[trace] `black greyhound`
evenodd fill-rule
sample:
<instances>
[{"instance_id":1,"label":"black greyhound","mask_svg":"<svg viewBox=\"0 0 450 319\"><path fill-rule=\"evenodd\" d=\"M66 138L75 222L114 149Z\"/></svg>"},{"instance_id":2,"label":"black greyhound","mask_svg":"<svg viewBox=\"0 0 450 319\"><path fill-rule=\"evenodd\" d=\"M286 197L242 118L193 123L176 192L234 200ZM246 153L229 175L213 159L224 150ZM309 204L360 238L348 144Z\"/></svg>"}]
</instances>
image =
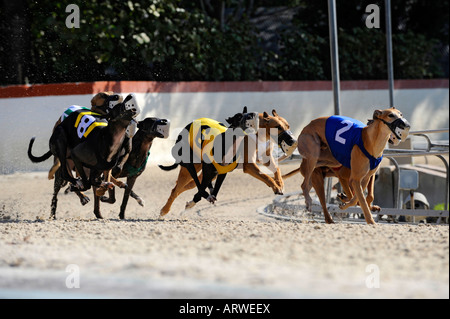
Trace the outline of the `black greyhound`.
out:
<instances>
[{"instance_id":1,"label":"black greyhound","mask_svg":"<svg viewBox=\"0 0 450 319\"><path fill-rule=\"evenodd\" d=\"M31 138L28 149L28 156L33 163L42 162L54 155L59 159L61 166L55 174L54 192L52 201L51 218L56 218L57 195L60 189L68 182L72 183L72 190L77 192L89 189L91 185L98 186L102 185L100 177L102 172L110 170L116 165L125 140L127 127L139 109L133 95L128 95L124 101L115 105L104 118L90 111L78 110L73 112L55 128L49 142L50 150L42 156L38 157L33 156L31 151L35 138ZM68 154L72 160L74 165L82 180L74 178L70 172L70 168L67 164ZM87 176L86 167L89 169L89 180Z\"/></svg>"},{"instance_id":2,"label":"black greyhound","mask_svg":"<svg viewBox=\"0 0 450 319\"><path fill-rule=\"evenodd\" d=\"M176 159L176 163L170 166L158 166L164 170L171 170L180 165L189 172L190 177L195 181L198 191L194 196L192 201L187 203L186 208L190 208L200 201L202 197L206 199L211 203L215 202L219 191L227 173L232 171L237 165L236 153L232 154L232 159L224 159L231 146L235 148L236 140L244 136L247 129L257 130L259 118L257 112L247 113L247 107L244 107L243 112L234 115L226 120L230 126L228 128L223 124L214 120L202 118L188 124L179 135L175 144L172 150L172 155ZM195 163L200 164L203 176L201 183L196 173L200 166ZM184 185L188 182L185 180L180 180L181 175L188 177L180 171L179 179L177 185ZM217 177L214 188L212 188L212 180ZM210 189L210 194L205 190L208 186ZM172 190L171 198L174 195ZM161 216L166 215L161 212Z\"/></svg>"},{"instance_id":3,"label":"black greyhound","mask_svg":"<svg viewBox=\"0 0 450 319\"><path fill-rule=\"evenodd\" d=\"M130 196L136 199L141 206L144 206L144 201L136 194L132 190L137 178L144 172L150 152L154 138L168 138L170 124L170 120L156 118L152 117L153 118L147 118L137 123L138 130L132 139L132 149L124 165L122 170L117 166L112 169L112 177L117 184L122 188L125 188L124 194L120 210L119 219L125 219L125 212L129 197ZM95 196L95 214L100 216L100 201L109 203L113 203L116 201L115 196L115 189L113 188L108 190L109 197L103 196ZM117 181L114 179L127 177L126 184Z\"/></svg>"}]
</instances>

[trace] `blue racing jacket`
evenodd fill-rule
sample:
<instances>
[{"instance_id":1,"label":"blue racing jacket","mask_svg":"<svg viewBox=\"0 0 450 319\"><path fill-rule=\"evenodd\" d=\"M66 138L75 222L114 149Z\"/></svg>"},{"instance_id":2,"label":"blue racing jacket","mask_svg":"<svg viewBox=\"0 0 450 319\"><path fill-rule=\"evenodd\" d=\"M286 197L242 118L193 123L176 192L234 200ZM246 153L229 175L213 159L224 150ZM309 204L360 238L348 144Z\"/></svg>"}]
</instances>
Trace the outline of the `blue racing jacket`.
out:
<instances>
[{"instance_id":1,"label":"blue racing jacket","mask_svg":"<svg viewBox=\"0 0 450 319\"><path fill-rule=\"evenodd\" d=\"M351 151L356 144L370 161L370 169L372 170L378 166L384 156L376 158L369 154L365 148L362 138L362 130L365 126L362 122L345 116L330 116L326 122L326 128L325 130L327 142L334 157L344 166L351 169Z\"/></svg>"}]
</instances>

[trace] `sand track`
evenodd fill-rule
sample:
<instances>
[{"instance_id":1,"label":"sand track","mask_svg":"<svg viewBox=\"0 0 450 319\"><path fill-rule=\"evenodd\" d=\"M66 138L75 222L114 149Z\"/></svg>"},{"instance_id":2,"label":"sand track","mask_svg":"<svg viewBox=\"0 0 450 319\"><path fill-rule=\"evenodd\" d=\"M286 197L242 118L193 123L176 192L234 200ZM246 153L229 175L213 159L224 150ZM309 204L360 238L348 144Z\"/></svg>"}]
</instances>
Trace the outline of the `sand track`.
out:
<instances>
[{"instance_id":1,"label":"sand track","mask_svg":"<svg viewBox=\"0 0 450 319\"><path fill-rule=\"evenodd\" d=\"M299 223L271 219L257 214L256 209L271 202L274 196L271 190L262 183L239 171L228 174L215 207L204 201L191 210L182 214L185 202L193 197L193 191L182 194L175 202L171 211L163 221L158 220L158 214L175 182L177 171L164 172L152 164L136 182L135 191L145 199L147 205L143 208L130 198L125 221L117 220L123 191L117 190L117 202L113 205L102 204L103 220L94 220L92 201L83 207L76 196L60 194L56 221L48 221L53 182L47 180L45 172L16 174L0 176L0 297L62 298L85 297L142 298L345 298L449 298L449 225L379 225L375 226L339 224ZM286 193L298 190L301 177L294 177L286 181ZM80 288L67 289L66 280L78 270ZM281 167L285 173L296 165ZM380 288L372 288L378 281Z\"/></svg>"}]
</instances>

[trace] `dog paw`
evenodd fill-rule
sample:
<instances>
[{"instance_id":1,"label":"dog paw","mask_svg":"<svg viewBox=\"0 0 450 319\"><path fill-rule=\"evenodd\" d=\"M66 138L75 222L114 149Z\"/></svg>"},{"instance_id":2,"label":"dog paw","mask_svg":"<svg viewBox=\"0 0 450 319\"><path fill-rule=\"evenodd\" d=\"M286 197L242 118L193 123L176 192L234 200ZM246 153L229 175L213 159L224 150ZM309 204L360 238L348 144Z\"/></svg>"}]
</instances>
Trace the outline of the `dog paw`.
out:
<instances>
[{"instance_id":1,"label":"dog paw","mask_svg":"<svg viewBox=\"0 0 450 319\"><path fill-rule=\"evenodd\" d=\"M114 183L110 182L104 182L103 184L102 182L102 187L105 187L107 189L113 189L115 187Z\"/></svg>"},{"instance_id":2,"label":"dog paw","mask_svg":"<svg viewBox=\"0 0 450 319\"><path fill-rule=\"evenodd\" d=\"M105 197L103 196L106 192L106 188L100 187L96 190L95 195L99 197Z\"/></svg>"},{"instance_id":3,"label":"dog paw","mask_svg":"<svg viewBox=\"0 0 450 319\"><path fill-rule=\"evenodd\" d=\"M145 206L145 202L142 198L138 197L137 199L136 197L136 200L140 206L144 207Z\"/></svg>"},{"instance_id":4,"label":"dog paw","mask_svg":"<svg viewBox=\"0 0 450 319\"><path fill-rule=\"evenodd\" d=\"M274 194L277 195L283 195L283 190L281 189L276 189L275 191L274 189Z\"/></svg>"},{"instance_id":5,"label":"dog paw","mask_svg":"<svg viewBox=\"0 0 450 319\"><path fill-rule=\"evenodd\" d=\"M346 197L345 193L339 193L338 195L337 193L337 198L343 202L347 202L348 200L347 195Z\"/></svg>"},{"instance_id":6,"label":"dog paw","mask_svg":"<svg viewBox=\"0 0 450 319\"><path fill-rule=\"evenodd\" d=\"M113 204L117 201L116 200L115 198L111 198L106 196L100 196L100 201L106 203Z\"/></svg>"},{"instance_id":7,"label":"dog paw","mask_svg":"<svg viewBox=\"0 0 450 319\"><path fill-rule=\"evenodd\" d=\"M381 211L381 207L377 205L372 205L371 207L371 211L373 212L377 211L377 212Z\"/></svg>"},{"instance_id":8,"label":"dog paw","mask_svg":"<svg viewBox=\"0 0 450 319\"><path fill-rule=\"evenodd\" d=\"M87 204L90 200L88 196L83 196L85 197L80 198L80 201L83 206Z\"/></svg>"},{"instance_id":9,"label":"dog paw","mask_svg":"<svg viewBox=\"0 0 450 319\"><path fill-rule=\"evenodd\" d=\"M190 209L194 207L196 203L193 201L188 201L190 202L186 202L185 209Z\"/></svg>"},{"instance_id":10,"label":"dog paw","mask_svg":"<svg viewBox=\"0 0 450 319\"><path fill-rule=\"evenodd\" d=\"M211 203L212 204L216 204L214 203L218 200L217 199L214 195L209 195L207 199L207 201Z\"/></svg>"}]
</instances>

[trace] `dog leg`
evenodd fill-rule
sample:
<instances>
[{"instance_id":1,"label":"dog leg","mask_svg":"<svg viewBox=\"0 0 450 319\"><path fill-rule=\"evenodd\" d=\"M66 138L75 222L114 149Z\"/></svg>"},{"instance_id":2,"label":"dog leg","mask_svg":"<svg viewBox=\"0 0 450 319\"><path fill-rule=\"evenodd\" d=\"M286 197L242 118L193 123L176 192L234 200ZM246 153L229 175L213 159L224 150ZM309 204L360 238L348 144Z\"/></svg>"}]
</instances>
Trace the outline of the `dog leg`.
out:
<instances>
[{"instance_id":1,"label":"dog leg","mask_svg":"<svg viewBox=\"0 0 450 319\"><path fill-rule=\"evenodd\" d=\"M314 171L314 164L311 165L309 160L307 159L302 159L300 170L304 178L303 183L302 181L301 187L305 200L306 210L310 212L312 211L312 199L310 195L310 191L312 187L312 175ZM312 166L312 171L311 169Z\"/></svg>"},{"instance_id":2,"label":"dog leg","mask_svg":"<svg viewBox=\"0 0 450 319\"><path fill-rule=\"evenodd\" d=\"M80 201L80 202L83 206L87 204L90 200L88 196L86 196L83 192L79 191L75 191L76 195L79 197Z\"/></svg>"},{"instance_id":3,"label":"dog leg","mask_svg":"<svg viewBox=\"0 0 450 319\"><path fill-rule=\"evenodd\" d=\"M57 127L53 133L50 139L50 148L52 153L59 159L61 171L60 172L60 176L65 180L73 184L77 184L77 180L73 177L68 166L67 161L67 138L66 134L62 128Z\"/></svg>"},{"instance_id":4,"label":"dog leg","mask_svg":"<svg viewBox=\"0 0 450 319\"><path fill-rule=\"evenodd\" d=\"M214 204L217 199L217 196L223 182L226 176L226 174L220 174L219 176L218 174L217 180L213 189L210 196L211 196L211 200L207 200Z\"/></svg>"},{"instance_id":5,"label":"dog leg","mask_svg":"<svg viewBox=\"0 0 450 319\"><path fill-rule=\"evenodd\" d=\"M368 175L369 171L369 165L368 161L362 161L360 160L364 155L359 148L355 146L353 149L351 156L351 167L352 167L350 175L349 183L355 195L350 201L351 203L356 199L360 206L364 214L365 219L367 224L376 224L371 213L363 191L363 186L366 186L370 175Z\"/></svg>"},{"instance_id":6,"label":"dog leg","mask_svg":"<svg viewBox=\"0 0 450 319\"><path fill-rule=\"evenodd\" d=\"M209 195L206 189L211 183L212 179L217 176L217 172L212 164L208 164L204 163L202 165L202 182L198 185L196 180L198 192L194 196L192 200L186 204L186 209L192 208L196 203L200 201L202 197L209 201L211 203L215 203L215 196ZM194 180L197 178L196 171L195 173ZM192 171L191 174L192 177Z\"/></svg>"},{"instance_id":7,"label":"dog leg","mask_svg":"<svg viewBox=\"0 0 450 319\"><path fill-rule=\"evenodd\" d=\"M60 189L67 183L62 177L61 166L55 173L54 187L53 198L52 196L51 206L51 210L50 219L56 219L56 215L57 201L58 201L57 196L59 192Z\"/></svg>"},{"instance_id":8,"label":"dog leg","mask_svg":"<svg viewBox=\"0 0 450 319\"><path fill-rule=\"evenodd\" d=\"M100 211L100 197L96 195L97 187L95 186L93 186L94 198L94 215L99 219L103 219L103 218Z\"/></svg>"},{"instance_id":9,"label":"dog leg","mask_svg":"<svg viewBox=\"0 0 450 319\"><path fill-rule=\"evenodd\" d=\"M129 198L133 187L137 178L137 176L132 176L134 177L128 177L127 179L127 183L128 187L126 188L125 189L123 198L122 203L120 207L120 211L119 216L120 219L124 219L125 217L125 212L128 201Z\"/></svg>"},{"instance_id":10,"label":"dog leg","mask_svg":"<svg viewBox=\"0 0 450 319\"><path fill-rule=\"evenodd\" d=\"M186 190L188 190L184 187L194 181L193 180L190 174L186 168L182 166L181 165L175 187L173 188L169 197L166 203L163 207L160 212L160 217L162 217L168 213L174 201L180 194ZM194 164L196 171L198 172L201 168L200 164ZM196 186L194 184L194 186L192 188Z\"/></svg>"},{"instance_id":11,"label":"dog leg","mask_svg":"<svg viewBox=\"0 0 450 319\"><path fill-rule=\"evenodd\" d=\"M281 171L279 167L277 167L276 172L274 174L274 180L279 186L283 193L284 189L284 182L282 176Z\"/></svg>"},{"instance_id":12,"label":"dog leg","mask_svg":"<svg viewBox=\"0 0 450 319\"><path fill-rule=\"evenodd\" d=\"M50 170L49 169L48 178L49 180L54 179L54 176L57 170L60 166L60 162L58 158L54 156L54 163Z\"/></svg>"},{"instance_id":13,"label":"dog leg","mask_svg":"<svg viewBox=\"0 0 450 319\"><path fill-rule=\"evenodd\" d=\"M112 189L108 189L108 197L104 196L100 196L100 201L104 202L105 203L114 204L116 202L115 193L115 188L110 188Z\"/></svg>"},{"instance_id":14,"label":"dog leg","mask_svg":"<svg viewBox=\"0 0 450 319\"><path fill-rule=\"evenodd\" d=\"M312 178L312 185L314 188L321 204L325 219L326 224L330 224L334 223L334 222L331 215L330 214L327 209L326 196L325 197L324 180L325 176L322 172L321 168L317 168L313 171Z\"/></svg>"},{"instance_id":15,"label":"dog leg","mask_svg":"<svg viewBox=\"0 0 450 319\"><path fill-rule=\"evenodd\" d=\"M369 224L375 224L375 222L366 201L364 197L362 186L360 181L356 179L351 179L350 185L351 184L356 196L357 200L360 204L360 206L363 211L365 219L368 225Z\"/></svg>"},{"instance_id":16,"label":"dog leg","mask_svg":"<svg viewBox=\"0 0 450 319\"><path fill-rule=\"evenodd\" d=\"M381 207L377 205L372 205L372 204L374 200L374 186L375 174L372 174L370 178L367 187L367 194L366 201L372 212L378 211L377 212L381 211Z\"/></svg>"},{"instance_id":17,"label":"dog leg","mask_svg":"<svg viewBox=\"0 0 450 319\"><path fill-rule=\"evenodd\" d=\"M78 158L74 152L72 152L71 156L76 169L81 178L81 180L75 180L72 185L71 190L73 191L77 190L82 191L88 190L91 186L91 185L85 173L84 168L81 161ZM91 169L91 175L92 173L93 169L92 171ZM61 163L62 165L63 167L63 163Z\"/></svg>"},{"instance_id":18,"label":"dog leg","mask_svg":"<svg viewBox=\"0 0 450 319\"><path fill-rule=\"evenodd\" d=\"M258 167L255 163L251 163L245 162L243 165L243 169L244 173L246 173L263 182L273 190L274 194L277 194L282 195L283 193L282 188L269 176L261 172Z\"/></svg>"},{"instance_id":19,"label":"dog leg","mask_svg":"<svg viewBox=\"0 0 450 319\"><path fill-rule=\"evenodd\" d=\"M312 186L311 179L320 155L321 148L320 147L320 139L316 136L302 133L299 137L298 142L298 149L303 158L300 167L300 171L304 178L301 186L305 199L306 209L311 212L312 199L309 193Z\"/></svg>"},{"instance_id":20,"label":"dog leg","mask_svg":"<svg viewBox=\"0 0 450 319\"><path fill-rule=\"evenodd\" d=\"M214 204L218 197L216 197L225 178L226 174L217 175L217 172L212 164L203 164L202 169L203 177L201 183L201 188L194 198L193 200L196 204L201 198L201 197L205 197L208 202ZM206 193L206 188L212 185L211 181L218 176L215 186L211 194ZM208 194L205 196L200 196L200 194Z\"/></svg>"},{"instance_id":21,"label":"dog leg","mask_svg":"<svg viewBox=\"0 0 450 319\"><path fill-rule=\"evenodd\" d=\"M140 206L144 207L145 205L145 201L138 195L133 191L131 189L130 194L130 196L136 200Z\"/></svg>"},{"instance_id":22,"label":"dog leg","mask_svg":"<svg viewBox=\"0 0 450 319\"><path fill-rule=\"evenodd\" d=\"M115 189L114 187L108 189L108 197L99 195L100 197L100 201L111 204L114 204L116 200L115 197ZM121 188L125 188L127 187L126 183L124 183L115 178L111 173L110 177L111 181L117 186Z\"/></svg>"},{"instance_id":23,"label":"dog leg","mask_svg":"<svg viewBox=\"0 0 450 319\"><path fill-rule=\"evenodd\" d=\"M283 191L284 191L284 183L280 168L277 166L277 162L272 155L273 147L270 147L266 149L265 155L263 158L263 162L261 163L274 173L274 177L273 178L278 187ZM268 161L267 162L264 160L268 159Z\"/></svg>"},{"instance_id":24,"label":"dog leg","mask_svg":"<svg viewBox=\"0 0 450 319\"><path fill-rule=\"evenodd\" d=\"M195 183L197 187L198 191L194 196L194 199L195 203L201 200L202 196L206 199L209 195L206 191L207 184L203 186L203 181L205 181L205 175L208 175L207 179L211 178L209 176L210 172L207 168L206 173L204 169L203 169L205 165L203 163L202 166L203 178L201 183L197 175L197 170L196 170L194 165L192 164L187 164L186 167Z\"/></svg>"}]
</instances>

